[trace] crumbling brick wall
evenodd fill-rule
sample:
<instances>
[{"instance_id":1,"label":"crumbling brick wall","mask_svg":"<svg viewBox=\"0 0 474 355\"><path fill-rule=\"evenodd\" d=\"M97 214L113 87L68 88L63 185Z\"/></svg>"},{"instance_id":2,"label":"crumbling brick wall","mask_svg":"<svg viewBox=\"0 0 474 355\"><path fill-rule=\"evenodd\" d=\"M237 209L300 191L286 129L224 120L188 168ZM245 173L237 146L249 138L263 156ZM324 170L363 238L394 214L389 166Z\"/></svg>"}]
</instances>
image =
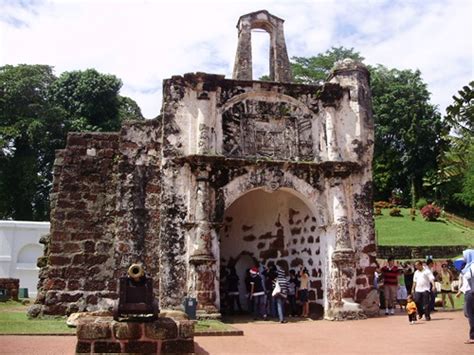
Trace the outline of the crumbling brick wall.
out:
<instances>
[{"instance_id":1,"label":"crumbling brick wall","mask_svg":"<svg viewBox=\"0 0 474 355\"><path fill-rule=\"evenodd\" d=\"M159 227L159 195L160 191L159 152L161 148L158 121L148 121L125 125L120 133L69 133L66 149L57 152L54 168L54 181L52 190L51 235L42 241L45 246L45 255L39 259L40 272L36 304L31 307L29 312L31 316L67 314L79 311L111 308L117 296L117 280L133 262L142 262L149 274L154 275L156 294L158 290L158 269L156 260L158 253L157 231Z\"/></svg>"}]
</instances>

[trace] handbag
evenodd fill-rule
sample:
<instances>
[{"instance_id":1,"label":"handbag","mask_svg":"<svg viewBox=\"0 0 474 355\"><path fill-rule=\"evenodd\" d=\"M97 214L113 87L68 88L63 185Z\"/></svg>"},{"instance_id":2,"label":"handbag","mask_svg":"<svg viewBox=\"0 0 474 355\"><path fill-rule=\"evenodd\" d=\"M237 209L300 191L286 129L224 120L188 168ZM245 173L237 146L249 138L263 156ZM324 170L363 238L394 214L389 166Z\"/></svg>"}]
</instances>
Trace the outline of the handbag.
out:
<instances>
[{"instance_id":1,"label":"handbag","mask_svg":"<svg viewBox=\"0 0 474 355\"><path fill-rule=\"evenodd\" d=\"M272 296L274 297L280 294L281 293L281 289L280 285L278 281L276 281L275 286L272 292Z\"/></svg>"}]
</instances>

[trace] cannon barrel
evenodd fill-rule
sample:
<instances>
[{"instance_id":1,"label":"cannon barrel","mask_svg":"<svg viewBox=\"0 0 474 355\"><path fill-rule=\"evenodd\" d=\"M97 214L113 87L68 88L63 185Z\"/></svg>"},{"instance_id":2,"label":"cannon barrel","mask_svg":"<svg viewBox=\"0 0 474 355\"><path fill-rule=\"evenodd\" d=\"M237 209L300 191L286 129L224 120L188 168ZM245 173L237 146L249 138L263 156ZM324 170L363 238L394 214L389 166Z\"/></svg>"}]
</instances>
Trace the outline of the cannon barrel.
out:
<instances>
[{"instance_id":1,"label":"cannon barrel","mask_svg":"<svg viewBox=\"0 0 474 355\"><path fill-rule=\"evenodd\" d=\"M129 277L135 281L139 281L145 274L143 266L140 264L135 263L130 266L127 273Z\"/></svg>"}]
</instances>

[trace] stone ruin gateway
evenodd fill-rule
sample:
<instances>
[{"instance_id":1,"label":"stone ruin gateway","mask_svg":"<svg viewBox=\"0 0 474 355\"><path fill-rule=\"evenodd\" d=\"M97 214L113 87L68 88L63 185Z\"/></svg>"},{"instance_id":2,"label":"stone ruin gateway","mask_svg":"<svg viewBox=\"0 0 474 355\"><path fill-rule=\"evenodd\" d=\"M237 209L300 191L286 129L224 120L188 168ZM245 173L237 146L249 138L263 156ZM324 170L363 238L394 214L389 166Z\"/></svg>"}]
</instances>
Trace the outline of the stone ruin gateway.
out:
<instances>
[{"instance_id":1,"label":"stone ruin gateway","mask_svg":"<svg viewBox=\"0 0 474 355\"><path fill-rule=\"evenodd\" d=\"M158 119L124 124L118 133L69 133L66 148L57 152L52 193L51 235L43 240L46 255L38 260L41 267L36 304L29 311L32 316L69 314L73 312L110 309L117 298L118 280L132 263L142 262L154 282L154 293L159 297L160 309L181 309L185 297L197 297L199 316L218 316L220 312L220 268L235 264L243 286L243 270L256 261L273 262L287 270L303 264L310 272L310 304L312 312L323 312L327 319L365 318L368 310L362 307L371 289L375 267L375 239L372 212L372 180L373 126L368 71L362 64L349 60L339 62L326 82L321 85L304 85L291 83L291 72L283 32L283 20L263 10L239 17L238 26L238 45L233 78L225 79L223 75L199 73L176 76L164 81L162 116ZM251 29L265 29L270 35L270 81L252 80Z\"/></svg>"}]
</instances>

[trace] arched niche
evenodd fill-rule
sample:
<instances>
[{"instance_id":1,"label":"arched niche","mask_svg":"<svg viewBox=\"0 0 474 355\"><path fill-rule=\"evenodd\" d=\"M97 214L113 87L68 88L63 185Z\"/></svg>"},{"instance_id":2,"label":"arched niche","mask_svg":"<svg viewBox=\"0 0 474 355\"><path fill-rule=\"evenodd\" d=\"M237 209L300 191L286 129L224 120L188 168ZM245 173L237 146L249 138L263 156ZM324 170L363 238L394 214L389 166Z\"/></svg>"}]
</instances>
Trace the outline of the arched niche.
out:
<instances>
[{"instance_id":1,"label":"arched niche","mask_svg":"<svg viewBox=\"0 0 474 355\"><path fill-rule=\"evenodd\" d=\"M36 244L27 244L21 248L17 256L17 263L20 264L35 264L36 266L37 260L43 253L43 249L40 245Z\"/></svg>"}]
</instances>

